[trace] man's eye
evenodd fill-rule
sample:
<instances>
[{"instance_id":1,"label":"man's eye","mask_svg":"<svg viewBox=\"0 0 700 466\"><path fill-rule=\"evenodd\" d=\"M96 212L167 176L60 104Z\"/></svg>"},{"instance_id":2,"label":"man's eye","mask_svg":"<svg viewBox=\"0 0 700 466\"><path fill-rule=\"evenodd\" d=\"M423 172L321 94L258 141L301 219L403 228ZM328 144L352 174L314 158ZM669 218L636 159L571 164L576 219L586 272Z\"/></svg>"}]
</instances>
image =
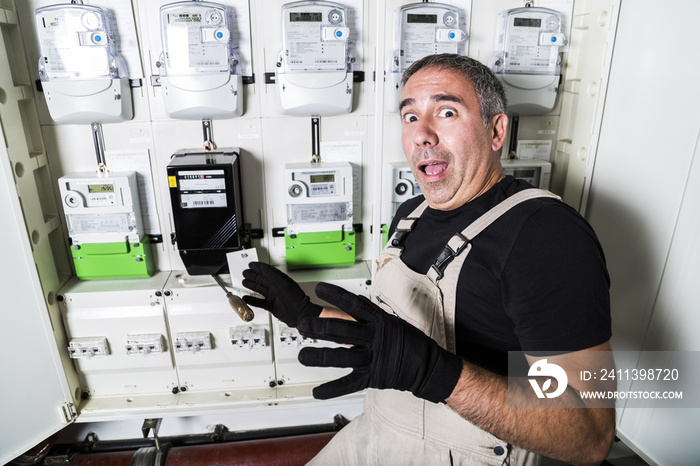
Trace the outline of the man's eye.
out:
<instances>
[{"instance_id":1,"label":"man's eye","mask_svg":"<svg viewBox=\"0 0 700 466\"><path fill-rule=\"evenodd\" d=\"M410 113L406 113L403 117L403 120L406 122L414 122L418 120L418 117L414 114Z\"/></svg>"},{"instance_id":2,"label":"man's eye","mask_svg":"<svg viewBox=\"0 0 700 466\"><path fill-rule=\"evenodd\" d=\"M439 112L439 116L448 118L452 117L456 115L456 113L454 110L450 109L444 109Z\"/></svg>"}]
</instances>

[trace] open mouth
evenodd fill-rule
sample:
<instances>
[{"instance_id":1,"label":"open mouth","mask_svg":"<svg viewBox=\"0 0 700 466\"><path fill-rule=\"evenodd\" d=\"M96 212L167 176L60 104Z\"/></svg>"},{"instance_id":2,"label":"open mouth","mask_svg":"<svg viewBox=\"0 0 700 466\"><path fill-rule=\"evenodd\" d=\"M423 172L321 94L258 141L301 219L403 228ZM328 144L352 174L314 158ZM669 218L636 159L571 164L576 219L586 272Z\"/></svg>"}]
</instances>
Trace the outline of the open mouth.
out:
<instances>
[{"instance_id":1,"label":"open mouth","mask_svg":"<svg viewBox=\"0 0 700 466\"><path fill-rule=\"evenodd\" d=\"M431 163L424 164L419 166L419 170L429 177L437 176L441 174L447 170L448 164L444 162L429 162Z\"/></svg>"}]
</instances>

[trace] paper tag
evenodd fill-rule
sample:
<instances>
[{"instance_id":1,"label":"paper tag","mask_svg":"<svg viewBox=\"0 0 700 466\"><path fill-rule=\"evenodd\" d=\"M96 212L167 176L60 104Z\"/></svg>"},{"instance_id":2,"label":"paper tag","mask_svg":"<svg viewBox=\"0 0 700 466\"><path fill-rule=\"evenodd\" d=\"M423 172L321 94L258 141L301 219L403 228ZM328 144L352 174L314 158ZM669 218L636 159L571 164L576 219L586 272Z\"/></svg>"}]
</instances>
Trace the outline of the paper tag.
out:
<instances>
[{"instance_id":1,"label":"paper tag","mask_svg":"<svg viewBox=\"0 0 700 466\"><path fill-rule=\"evenodd\" d=\"M249 267L249 263L258 260L257 250L254 248L232 252L226 254L232 285L235 289L246 290L246 289L242 284L243 277L242 272Z\"/></svg>"},{"instance_id":2,"label":"paper tag","mask_svg":"<svg viewBox=\"0 0 700 466\"><path fill-rule=\"evenodd\" d=\"M549 161L551 156L552 144L552 140L518 140L518 146L517 153L519 159L537 159Z\"/></svg>"}]
</instances>

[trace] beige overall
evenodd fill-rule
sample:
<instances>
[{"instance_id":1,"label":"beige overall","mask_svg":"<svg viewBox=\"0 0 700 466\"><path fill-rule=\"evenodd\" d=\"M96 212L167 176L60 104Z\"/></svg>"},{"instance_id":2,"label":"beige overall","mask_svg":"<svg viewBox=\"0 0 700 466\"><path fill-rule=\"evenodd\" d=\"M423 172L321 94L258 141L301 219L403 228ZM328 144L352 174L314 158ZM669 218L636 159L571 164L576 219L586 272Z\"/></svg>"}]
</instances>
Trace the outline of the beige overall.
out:
<instances>
[{"instance_id":1,"label":"beige overall","mask_svg":"<svg viewBox=\"0 0 700 466\"><path fill-rule=\"evenodd\" d=\"M513 446L483 430L461 417L444 404L427 402L406 391L369 389L365 399L364 412L337 434L331 442L310 464L321 465L356 464L389 465L535 465L539 463L539 456ZM442 254L426 275L412 271L400 259L402 234L406 234L428 205L425 201L406 218L399 221L396 232L378 259L373 286L373 301L387 312L397 315L428 335L444 348L455 353L455 328L456 289L460 270L471 248L471 240L501 215L516 204L535 197L558 197L549 192L536 189L527 189L507 198L450 239Z\"/></svg>"}]
</instances>

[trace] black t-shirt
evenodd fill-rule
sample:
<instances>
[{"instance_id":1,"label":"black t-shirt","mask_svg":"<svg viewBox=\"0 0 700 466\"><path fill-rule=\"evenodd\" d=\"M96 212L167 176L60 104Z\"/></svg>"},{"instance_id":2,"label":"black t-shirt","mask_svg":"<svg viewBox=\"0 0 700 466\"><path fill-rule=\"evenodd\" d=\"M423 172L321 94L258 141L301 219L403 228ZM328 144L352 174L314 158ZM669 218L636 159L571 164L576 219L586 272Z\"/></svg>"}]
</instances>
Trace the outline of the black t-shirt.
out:
<instances>
[{"instance_id":1,"label":"black t-shirt","mask_svg":"<svg viewBox=\"0 0 700 466\"><path fill-rule=\"evenodd\" d=\"M461 270L457 292L456 329L457 355L499 373L507 373L507 351L544 351L554 353L576 351L603 343L611 337L611 322L609 304L609 278L602 249L591 227L574 209L556 199L538 198L523 202L506 213L472 240L472 248ZM440 211L427 208L405 240L401 258L408 267L419 273L426 273L452 235L461 231L489 209L516 192L532 187L528 182L507 176L485 193L453 211ZM402 203L391 225L390 236L394 231L399 218L407 217L424 199L422 195Z\"/></svg>"}]
</instances>

